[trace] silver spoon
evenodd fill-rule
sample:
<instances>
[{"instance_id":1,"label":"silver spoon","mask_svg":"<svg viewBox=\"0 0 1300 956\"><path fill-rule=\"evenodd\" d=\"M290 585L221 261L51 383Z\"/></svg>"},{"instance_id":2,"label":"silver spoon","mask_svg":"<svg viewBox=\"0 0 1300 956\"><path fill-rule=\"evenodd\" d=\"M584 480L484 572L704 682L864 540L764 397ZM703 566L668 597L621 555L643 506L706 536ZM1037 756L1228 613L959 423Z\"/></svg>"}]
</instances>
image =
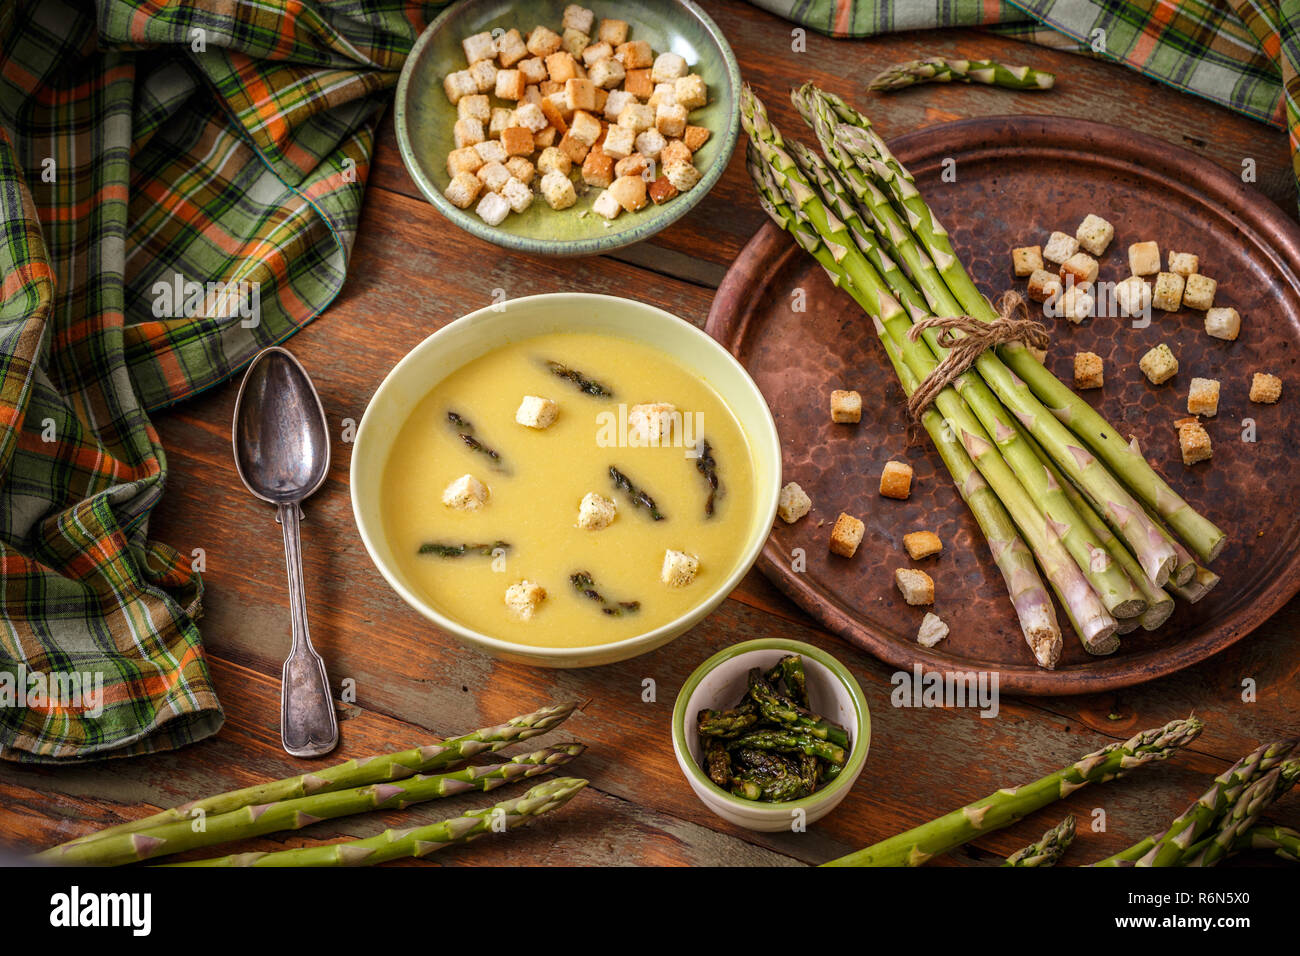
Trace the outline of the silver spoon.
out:
<instances>
[{"instance_id":1,"label":"silver spoon","mask_svg":"<svg viewBox=\"0 0 1300 956\"><path fill-rule=\"evenodd\" d=\"M281 737L285 752L297 757L314 757L330 752L338 743L338 726L324 663L310 642L303 577L299 527L301 502L318 490L327 476L331 456L327 422L320 399L305 369L286 348L272 347L261 351L249 366L238 393L232 429L235 463L241 480L254 496L277 506L277 521L282 525L286 552L292 629L292 649L282 668Z\"/></svg>"}]
</instances>

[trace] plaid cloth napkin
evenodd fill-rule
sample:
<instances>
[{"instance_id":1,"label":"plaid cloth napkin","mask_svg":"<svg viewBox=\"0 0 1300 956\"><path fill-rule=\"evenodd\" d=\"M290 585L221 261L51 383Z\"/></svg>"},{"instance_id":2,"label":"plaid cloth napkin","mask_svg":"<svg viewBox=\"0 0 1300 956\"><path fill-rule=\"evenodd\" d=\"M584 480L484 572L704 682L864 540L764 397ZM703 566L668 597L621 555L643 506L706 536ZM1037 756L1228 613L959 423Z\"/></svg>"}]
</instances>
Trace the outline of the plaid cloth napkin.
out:
<instances>
[{"instance_id":1,"label":"plaid cloth napkin","mask_svg":"<svg viewBox=\"0 0 1300 956\"><path fill-rule=\"evenodd\" d=\"M167 463L148 414L224 381L262 348L284 339L327 307L343 283L380 115L407 52L436 4L403 4L393 0L186 0L6 0L0 4L0 609L0 758L46 762L126 755L181 746L214 733L223 723L196 625L203 589L189 554L149 538L148 519L163 490Z\"/></svg>"},{"instance_id":2,"label":"plaid cloth napkin","mask_svg":"<svg viewBox=\"0 0 1300 956\"><path fill-rule=\"evenodd\" d=\"M948 0L932 3L901 0L754 0L754 4L823 33L845 38L907 30L963 26L982 27L1032 42L1091 53L1126 65L1146 75L1289 132L1294 173L1300 179L1300 12L1285 9L1293 0L1083 0Z\"/></svg>"}]
</instances>

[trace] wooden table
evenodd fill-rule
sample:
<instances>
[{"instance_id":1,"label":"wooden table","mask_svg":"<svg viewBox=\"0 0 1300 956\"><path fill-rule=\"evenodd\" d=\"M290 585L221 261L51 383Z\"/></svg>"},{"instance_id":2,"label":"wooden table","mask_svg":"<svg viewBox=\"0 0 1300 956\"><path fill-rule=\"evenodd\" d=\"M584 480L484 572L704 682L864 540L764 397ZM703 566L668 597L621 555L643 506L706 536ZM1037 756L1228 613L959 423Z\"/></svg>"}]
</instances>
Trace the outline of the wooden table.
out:
<instances>
[{"instance_id":1,"label":"wooden table","mask_svg":"<svg viewBox=\"0 0 1300 956\"><path fill-rule=\"evenodd\" d=\"M366 755L493 723L553 699L579 697L592 700L562 731L591 745L572 769L593 785L564 811L520 834L431 858L441 864L649 864L778 865L820 862L899 831L1003 786L1031 779L1102 744L1195 710L1209 725L1192 750L1156 772L1080 792L1064 803L937 861L939 865L985 863L1016 849L1071 810L1081 822L1074 861L1090 861L1128 845L1169 820L1218 772L1261 740L1298 731L1300 657L1292 643L1300 624L1300 600L1294 600L1265 627L1210 662L1140 688L1088 697L1004 699L997 719L982 719L975 710L907 710L889 706L890 669L822 631L755 572L701 625L671 645L636 660L591 670L553 671L503 664L457 644L404 605L370 563L352 521L348 485L350 446L340 439L348 420L358 421L381 378L414 344L455 317L489 303L496 288L511 296L579 289L643 299L702 325L720 277L763 219L744 173L742 145L716 189L688 216L649 242L608 257L561 261L510 254L456 230L420 197L401 163L389 122L380 139L348 282L336 303L288 344L313 375L335 432L330 480L307 505L303 536L313 636L336 689L354 688L356 703L340 704L342 744L332 759ZM169 488L153 524L153 535L183 551L205 549L206 613L201 625L227 723L216 737L177 752L73 768L0 767L0 836L15 848L37 848L205 794L296 773L327 762L293 760L281 751L278 734L279 670L290 640L282 542L271 510L245 493L234 471L229 438L236 384L230 383L156 419L170 463ZM668 729L674 698L684 679L705 657L732 643L768 634L800 639L831 650L858 676L872 706L873 734L865 773L841 808L805 833L755 834L727 825L698 803L674 761ZM969 31L907 33L860 41L835 41L809 34L805 53L791 53L791 24L735 0L707 4L733 45L743 70L786 130L804 135L785 94L807 78L860 100L864 79L888 62L936 52L1031 62L1059 74L1058 90L1042 96L971 87L933 87L869 100L870 112L885 136L964 117L1032 110L1106 121L1152 133L1237 170L1246 156L1257 160L1259 193L1295 210L1285 135L1115 66ZM300 834L250 841L246 850L295 846L436 819L476 804L473 795L420 808L319 824ZM642 701L644 679L655 681L656 700ZM1295 799L1276 816L1296 823ZM1243 681L1256 686L1255 702L1243 702ZM1100 808L1105 830L1092 832Z\"/></svg>"}]
</instances>

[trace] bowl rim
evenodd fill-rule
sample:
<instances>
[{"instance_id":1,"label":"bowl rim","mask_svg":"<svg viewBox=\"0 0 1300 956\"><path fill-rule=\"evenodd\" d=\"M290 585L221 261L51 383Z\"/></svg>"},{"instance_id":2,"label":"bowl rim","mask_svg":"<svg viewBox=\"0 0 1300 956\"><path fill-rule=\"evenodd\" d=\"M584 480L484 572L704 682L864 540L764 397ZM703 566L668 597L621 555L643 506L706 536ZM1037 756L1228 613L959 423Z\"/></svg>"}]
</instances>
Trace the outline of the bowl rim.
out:
<instances>
[{"instance_id":1,"label":"bowl rim","mask_svg":"<svg viewBox=\"0 0 1300 956\"><path fill-rule=\"evenodd\" d=\"M721 54L730 95L737 108L731 111L718 154L695 187L665 205L656 207L659 211L646 222L612 234L581 239L551 240L519 235L487 224L468 212L453 205L424 173L416 160L416 151L408 132L406 102L411 78L425 48L461 8L470 6L475 0L461 0L452 4L428 25L413 46L404 63L397 83L394 101L394 129L404 166L423 196L451 223L479 238L504 248L527 253L565 257L605 253L645 240L675 222L692 209L708 194L727 168L739 138L740 120L738 106L742 83L739 67L733 51L720 28L693 0L668 0L698 20Z\"/></svg>"},{"instance_id":2,"label":"bowl rim","mask_svg":"<svg viewBox=\"0 0 1300 956\"><path fill-rule=\"evenodd\" d=\"M362 513L358 492L358 472L372 411L405 365L414 363L416 354L436 350L441 342L483 316L498 314L515 306L552 301L610 303L634 307L657 317L651 321L670 320L677 323L699 342L701 348L714 350L753 392L765 413L755 429L748 420L739 422L752 448L759 442L767 442L773 460L780 462L780 438L765 396L738 360L702 329L664 309L633 299L599 293L555 292L513 298L500 305L488 305L454 319L416 344L392 367L369 400L356 431L349 467L349 489L354 521L370 560L385 580L410 607L461 641L505 655L525 656L562 665L599 655L612 660L623 660L643 652L611 658L620 651L646 645L644 653L672 640L663 636L686 622L686 630L713 611L736 587L754 563L767 540L776 514L781 482L776 481L766 503L755 493L755 514L759 531L741 554L730 574L683 614L647 632L609 643L565 648L521 644L487 635L451 618L406 587L378 555ZM689 361L665 352L703 380ZM480 356L503 343L487 346Z\"/></svg>"},{"instance_id":3,"label":"bowl rim","mask_svg":"<svg viewBox=\"0 0 1300 956\"><path fill-rule=\"evenodd\" d=\"M785 814L794 809L813 809L854 785L865 763L871 740L870 712L865 696L855 677L837 658L812 644L785 638L761 638L730 646L716 653L699 665L686 680L679 692L674 706L672 733L680 764L693 783L703 786L713 797L748 813ZM769 802L749 801L731 794L714 783L692 757L686 737L687 708L690 698L703 679L721 664L748 653L763 650L784 650L811 658L828 669L846 689L854 703L856 726L849 758L842 772L827 786L806 797L791 801Z\"/></svg>"}]
</instances>

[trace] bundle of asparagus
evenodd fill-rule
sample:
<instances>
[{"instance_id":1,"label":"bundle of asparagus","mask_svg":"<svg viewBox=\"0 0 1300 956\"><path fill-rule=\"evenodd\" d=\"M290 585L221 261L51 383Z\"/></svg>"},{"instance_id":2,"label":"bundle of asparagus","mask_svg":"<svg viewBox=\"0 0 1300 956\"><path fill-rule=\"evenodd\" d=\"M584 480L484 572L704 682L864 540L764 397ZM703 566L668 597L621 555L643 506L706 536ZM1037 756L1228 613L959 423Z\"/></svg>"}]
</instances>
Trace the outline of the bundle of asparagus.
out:
<instances>
[{"instance_id":1,"label":"bundle of asparagus","mask_svg":"<svg viewBox=\"0 0 1300 956\"><path fill-rule=\"evenodd\" d=\"M967 367L930 378L968 334L950 326L1029 328L994 308L974 284L909 174L864 117L841 99L809 84L791 94L794 104L816 134L823 155L796 143L788 145L751 89L742 91L741 118L750 140L747 163L764 208L869 315L906 394L928 393L919 417L973 513L1006 580L1026 641L1040 666L1052 668L1060 656L1060 631L1035 558L1089 654L1110 654L1119 647L1118 635L1137 628L1156 629L1173 613L1173 599L1165 586L1192 601L1202 597L1218 579L1196 561L1211 562L1224 547L1225 534L1188 505L1110 425L1043 366L1021 340L981 350Z\"/></svg>"},{"instance_id":2,"label":"bundle of asparagus","mask_svg":"<svg viewBox=\"0 0 1300 956\"><path fill-rule=\"evenodd\" d=\"M116 866L275 832L298 829L323 820L380 809L401 809L414 804L475 790L486 792L509 783L551 772L575 759L586 747L577 743L559 744L490 764L465 765L469 757L497 751L555 728L577 709L578 701L554 705L442 742L360 760L352 760L309 773L209 797L60 844L37 855L36 861L65 865ZM486 830L492 820L479 829L458 819L409 833L387 832L362 845L328 844L307 855L257 854L222 859L247 861L268 856L276 858L255 865L338 865L364 862L368 865L402 856L423 856L431 842L462 842ZM502 815L508 829L567 802L587 781L567 778L534 788L521 799L464 815ZM200 861L204 865L243 865L237 862Z\"/></svg>"},{"instance_id":3,"label":"bundle of asparagus","mask_svg":"<svg viewBox=\"0 0 1300 956\"><path fill-rule=\"evenodd\" d=\"M1040 91L1052 89L1055 82L1055 74L1025 66L1013 66L990 60L970 60L957 58L933 56L894 64L877 74L868 85L870 90L891 91L922 84L959 82L983 84L1024 91Z\"/></svg>"}]
</instances>

